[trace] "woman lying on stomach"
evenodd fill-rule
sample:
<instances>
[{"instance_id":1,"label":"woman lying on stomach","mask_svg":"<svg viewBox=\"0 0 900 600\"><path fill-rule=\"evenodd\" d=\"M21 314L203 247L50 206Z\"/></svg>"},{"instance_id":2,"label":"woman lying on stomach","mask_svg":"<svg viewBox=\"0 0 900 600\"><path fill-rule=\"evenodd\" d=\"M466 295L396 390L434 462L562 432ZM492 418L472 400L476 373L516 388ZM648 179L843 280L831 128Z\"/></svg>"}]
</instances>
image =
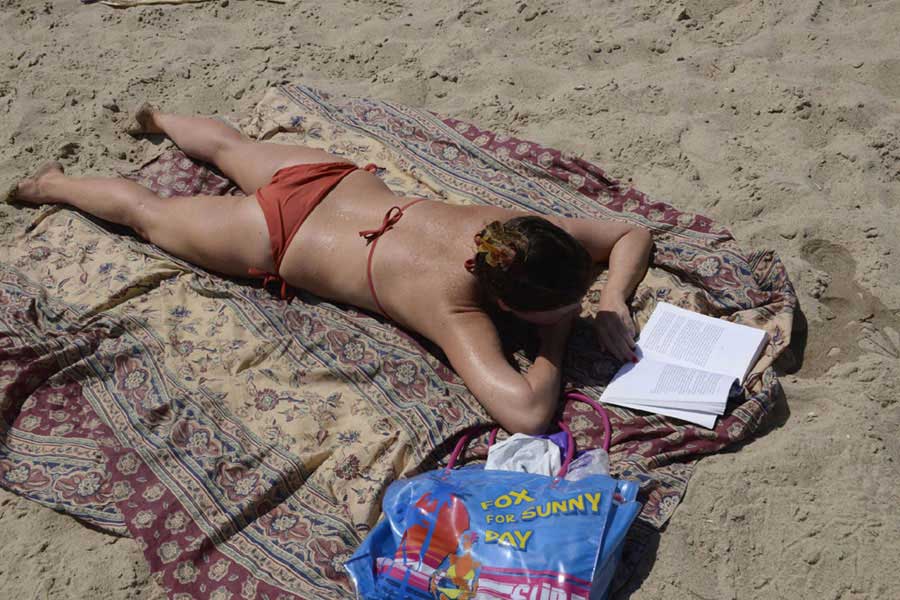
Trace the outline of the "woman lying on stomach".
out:
<instances>
[{"instance_id":1,"label":"woman lying on stomach","mask_svg":"<svg viewBox=\"0 0 900 600\"><path fill-rule=\"evenodd\" d=\"M645 272L652 241L647 230L617 222L545 216L487 206L465 206L395 196L374 173L321 150L307 147L253 142L218 120L163 113L146 104L136 113L137 133L164 133L191 157L213 164L242 188L247 197L211 196L164 198L129 180L68 177L57 162L48 164L16 187L13 198L33 204L63 203L134 230L138 235L171 253L211 271L234 276L259 275L299 288L329 299L378 312L439 345L473 394L500 425L510 432L541 433L550 423L557 407L561 366L571 325L589 285L593 262L609 262L608 282L603 291L598 326L599 339L607 351L622 361L633 360L634 328L626 302ZM541 343L538 356L526 374L516 371L503 355L496 327L485 309L495 306L537 326Z\"/></svg>"}]
</instances>

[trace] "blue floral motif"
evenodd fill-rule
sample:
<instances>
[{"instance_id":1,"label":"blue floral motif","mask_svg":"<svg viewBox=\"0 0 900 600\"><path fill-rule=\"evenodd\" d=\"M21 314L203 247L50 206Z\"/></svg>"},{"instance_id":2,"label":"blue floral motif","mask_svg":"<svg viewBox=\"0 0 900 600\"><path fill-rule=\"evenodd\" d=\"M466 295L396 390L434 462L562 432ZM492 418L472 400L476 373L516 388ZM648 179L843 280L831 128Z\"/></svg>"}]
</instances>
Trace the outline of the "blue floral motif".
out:
<instances>
[{"instance_id":1,"label":"blue floral motif","mask_svg":"<svg viewBox=\"0 0 900 600\"><path fill-rule=\"evenodd\" d=\"M343 444L351 444L357 442L360 437L359 431L350 431L343 431L338 433L337 436L338 440Z\"/></svg>"},{"instance_id":2,"label":"blue floral motif","mask_svg":"<svg viewBox=\"0 0 900 600\"><path fill-rule=\"evenodd\" d=\"M179 319L184 319L190 316L191 312L189 309L183 306L177 306L170 311L171 315Z\"/></svg>"}]
</instances>

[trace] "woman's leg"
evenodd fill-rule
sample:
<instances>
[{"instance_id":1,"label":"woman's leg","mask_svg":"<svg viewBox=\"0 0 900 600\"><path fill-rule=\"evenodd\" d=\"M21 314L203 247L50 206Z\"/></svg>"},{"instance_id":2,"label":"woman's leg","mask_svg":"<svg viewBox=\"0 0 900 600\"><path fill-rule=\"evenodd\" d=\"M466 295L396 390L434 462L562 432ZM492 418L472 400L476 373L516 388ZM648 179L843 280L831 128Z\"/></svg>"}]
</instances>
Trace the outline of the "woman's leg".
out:
<instances>
[{"instance_id":1,"label":"woman's leg","mask_svg":"<svg viewBox=\"0 0 900 600\"><path fill-rule=\"evenodd\" d=\"M193 117L164 113L145 103L134 117L145 133L164 133L183 151L190 156L215 165L248 195L270 182L275 172L284 167L299 164L344 160L322 150L301 146L260 143L252 141L233 128L218 120L204 117Z\"/></svg>"},{"instance_id":2,"label":"woman's leg","mask_svg":"<svg viewBox=\"0 0 900 600\"><path fill-rule=\"evenodd\" d=\"M164 199L139 184L124 179L106 178L76 178L65 175L58 163L51 163L18 185L16 199L35 204L52 203L68 204L104 220L130 227L143 238L183 259L207 269L228 275L246 276L250 267L272 273L274 267L266 222L254 197L210 196L176 197Z\"/></svg>"}]
</instances>

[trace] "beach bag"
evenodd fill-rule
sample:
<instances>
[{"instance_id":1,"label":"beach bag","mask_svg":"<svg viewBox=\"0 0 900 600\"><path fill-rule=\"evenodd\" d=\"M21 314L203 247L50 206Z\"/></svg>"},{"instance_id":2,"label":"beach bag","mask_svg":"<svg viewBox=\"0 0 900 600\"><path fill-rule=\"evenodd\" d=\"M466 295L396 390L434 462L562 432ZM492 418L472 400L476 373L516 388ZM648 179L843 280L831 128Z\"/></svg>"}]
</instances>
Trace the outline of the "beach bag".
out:
<instances>
[{"instance_id":1,"label":"beach bag","mask_svg":"<svg viewBox=\"0 0 900 600\"><path fill-rule=\"evenodd\" d=\"M639 511L637 482L617 480L605 475L591 475L574 482L564 479L574 454L574 441L566 425L559 423L568 438L565 461L556 477L498 470L484 470L483 465L453 468L471 436L462 435L445 468L391 483L382 502L384 516L345 565L360 597L366 600L471 600L475 599L514 600L592 600L606 598L622 549L626 533ZM610 431L608 417L600 405L588 397L570 391L566 398L591 403L604 418L604 449L609 449Z\"/></svg>"}]
</instances>

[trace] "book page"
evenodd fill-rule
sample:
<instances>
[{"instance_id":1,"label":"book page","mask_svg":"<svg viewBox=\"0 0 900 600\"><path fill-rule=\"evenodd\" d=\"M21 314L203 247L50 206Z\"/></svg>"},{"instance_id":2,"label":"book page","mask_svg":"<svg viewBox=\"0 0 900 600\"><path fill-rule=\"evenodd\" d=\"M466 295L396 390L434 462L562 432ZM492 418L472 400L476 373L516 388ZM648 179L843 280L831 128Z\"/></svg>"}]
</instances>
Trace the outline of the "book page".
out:
<instances>
[{"instance_id":1,"label":"book page","mask_svg":"<svg viewBox=\"0 0 900 600\"><path fill-rule=\"evenodd\" d=\"M689 405L681 404L683 410L691 412L718 415L723 414L723 407L717 404L693 403ZM651 402L643 401L634 401L622 399L632 405L643 407L640 410L654 411L657 409L667 408L671 410L672 406L657 406Z\"/></svg>"},{"instance_id":2,"label":"book page","mask_svg":"<svg viewBox=\"0 0 900 600\"><path fill-rule=\"evenodd\" d=\"M642 331L637 345L641 356L682 366L697 368L732 376L742 382L761 351L767 336L765 331L725 321L679 308L667 303L659 303Z\"/></svg>"},{"instance_id":3,"label":"book page","mask_svg":"<svg viewBox=\"0 0 900 600\"><path fill-rule=\"evenodd\" d=\"M655 406L690 409L693 404L701 405L708 410L711 406L718 415L723 413L731 386L736 378L732 376L658 361L650 358L645 358L636 364L626 364L617 373L609 384L601 397L601 401L607 396Z\"/></svg>"},{"instance_id":4,"label":"book page","mask_svg":"<svg viewBox=\"0 0 900 600\"><path fill-rule=\"evenodd\" d=\"M711 429L714 428L717 417L716 414L683 410L671 408L658 407L636 404L625 400L614 398L604 398L603 401L610 404L621 406L635 410L649 412L683 420Z\"/></svg>"}]
</instances>

